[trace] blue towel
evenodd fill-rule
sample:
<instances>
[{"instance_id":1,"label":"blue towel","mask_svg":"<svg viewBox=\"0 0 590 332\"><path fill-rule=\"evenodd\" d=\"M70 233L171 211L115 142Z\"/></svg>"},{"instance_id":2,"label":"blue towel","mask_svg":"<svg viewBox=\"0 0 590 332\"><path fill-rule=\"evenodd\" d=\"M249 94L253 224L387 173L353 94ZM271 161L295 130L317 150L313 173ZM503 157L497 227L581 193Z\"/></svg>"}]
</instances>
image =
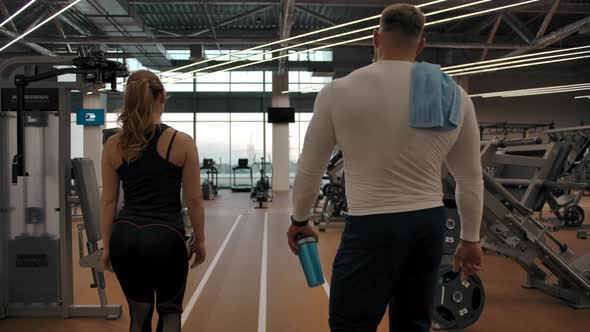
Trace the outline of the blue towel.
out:
<instances>
[{"instance_id":1,"label":"blue towel","mask_svg":"<svg viewBox=\"0 0 590 332\"><path fill-rule=\"evenodd\" d=\"M410 109L410 127L420 129L432 129L444 131L450 131L456 129L460 122L461 116L461 96L459 87L453 79L441 70L441 66L428 63L415 63L412 69Z\"/></svg>"}]
</instances>

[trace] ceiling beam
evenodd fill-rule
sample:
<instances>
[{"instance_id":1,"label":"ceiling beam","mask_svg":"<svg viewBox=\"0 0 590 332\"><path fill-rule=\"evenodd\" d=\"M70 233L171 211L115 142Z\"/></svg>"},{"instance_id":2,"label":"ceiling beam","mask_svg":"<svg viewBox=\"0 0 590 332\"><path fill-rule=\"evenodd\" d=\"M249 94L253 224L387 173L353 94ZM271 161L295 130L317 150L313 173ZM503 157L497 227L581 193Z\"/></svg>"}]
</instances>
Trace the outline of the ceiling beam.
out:
<instances>
[{"instance_id":1,"label":"ceiling beam","mask_svg":"<svg viewBox=\"0 0 590 332\"><path fill-rule=\"evenodd\" d=\"M35 51L36 52L46 56L55 56L57 55L48 49L43 47L36 43L29 41L24 41L22 38L19 42L19 43ZM4 28L0 28L0 34L4 35L10 38L10 39L2 41L4 42L2 43L7 42L13 40L19 36L19 35L11 31Z\"/></svg>"},{"instance_id":2,"label":"ceiling beam","mask_svg":"<svg viewBox=\"0 0 590 332\"><path fill-rule=\"evenodd\" d=\"M280 20L279 37L282 41L282 39L290 38L291 34L292 27L295 21L295 0L281 0L281 11ZM286 65L287 61L287 58L281 58L279 62L279 73L283 73L287 71ZM288 51L281 51L279 55L286 55ZM287 44L283 42L282 46L286 46Z\"/></svg>"},{"instance_id":3,"label":"ceiling beam","mask_svg":"<svg viewBox=\"0 0 590 332\"><path fill-rule=\"evenodd\" d=\"M215 28L219 28L235 22L247 17L261 13L270 9L274 7L272 6L265 6L261 7L258 7L250 11L240 14L218 24L213 27ZM195 37L206 33L212 30L209 28L189 35L189 37Z\"/></svg>"},{"instance_id":4,"label":"ceiling beam","mask_svg":"<svg viewBox=\"0 0 590 332\"><path fill-rule=\"evenodd\" d=\"M529 44L532 43L533 39L534 39L533 35L528 28L526 24L521 21L520 19L510 12L505 12L501 14L501 15L504 20L517 34L524 41Z\"/></svg>"},{"instance_id":5,"label":"ceiling beam","mask_svg":"<svg viewBox=\"0 0 590 332\"><path fill-rule=\"evenodd\" d=\"M69 37L66 39L55 37L36 37L28 38L27 41L42 44L49 44L64 45L68 43L75 45L83 44L136 45L153 45L157 44L186 46L196 44L214 45L216 41L209 37L163 37L159 38L139 37L97 37ZM482 49L513 50L530 46L520 43L493 43L491 44L479 42L445 41L435 41L434 34L432 38L427 37L428 41L426 47L431 48L475 49ZM241 36L226 36L218 39L222 45L259 45L269 43L277 39L270 36L250 37L246 39ZM367 42L351 43L352 46L371 46L372 42L368 41ZM334 42L327 41L322 43L313 43L313 45L328 45ZM0 39L0 43L10 41ZM293 41L292 45L303 41Z\"/></svg>"},{"instance_id":6,"label":"ceiling beam","mask_svg":"<svg viewBox=\"0 0 590 332\"><path fill-rule=\"evenodd\" d=\"M507 57L525 54L532 50L542 49L571 35L579 31L586 26L590 24L590 16L563 27L558 30L551 33L542 38L538 39L531 45L517 50L506 55Z\"/></svg>"},{"instance_id":7,"label":"ceiling beam","mask_svg":"<svg viewBox=\"0 0 590 332\"><path fill-rule=\"evenodd\" d=\"M302 6L295 6L296 10L300 11L321 21L331 26L333 26L337 25L337 23L330 19L316 12L315 11Z\"/></svg>"},{"instance_id":8,"label":"ceiling beam","mask_svg":"<svg viewBox=\"0 0 590 332\"><path fill-rule=\"evenodd\" d=\"M56 27L56 28L60 34L64 39L67 39L65 32L64 33L63 27L60 20L55 20L53 21ZM69 53L74 53L70 44L66 44L67 48Z\"/></svg>"},{"instance_id":9,"label":"ceiling beam","mask_svg":"<svg viewBox=\"0 0 590 332\"><path fill-rule=\"evenodd\" d=\"M217 47L219 51L221 51L221 47L218 41L217 42L217 37L216 28L213 22L208 6L208 0L205 0L201 5L206 15L207 20L210 28L208 29L211 31L213 38L216 42Z\"/></svg>"},{"instance_id":10,"label":"ceiling beam","mask_svg":"<svg viewBox=\"0 0 590 332\"><path fill-rule=\"evenodd\" d=\"M537 33L536 38L537 39L538 39L542 38L545 34L549 25L551 22L561 2L561 0L554 0L554 1L550 9L547 13Z\"/></svg>"},{"instance_id":11,"label":"ceiling beam","mask_svg":"<svg viewBox=\"0 0 590 332\"><path fill-rule=\"evenodd\" d=\"M298 3L302 5L325 5L335 7L348 7L375 8L382 9L393 2L389 0L299 0ZM576 3L563 3L558 12L560 14L585 15L590 13L590 4L582 2ZM229 6L242 5L266 5L279 6L278 0L247 0L243 1L231 0L216 0L214 5L225 5ZM533 4L513 9L512 11L520 13L528 13L545 14L547 11L542 2ZM465 0L450 0L450 1L428 7L434 10L447 8L458 5L464 4ZM198 5L200 0L169 0L164 2L168 5ZM145 5L162 4L163 0L129 0L129 4L134 5ZM499 6L514 4L513 0L494 0L495 4ZM474 6L463 10L470 12L477 11L488 7L483 6ZM405 0L404 2L417 5L423 3L423 0ZM68 4L67 0L54 0L55 3L62 4Z\"/></svg>"},{"instance_id":12,"label":"ceiling beam","mask_svg":"<svg viewBox=\"0 0 590 332\"><path fill-rule=\"evenodd\" d=\"M496 20L496 21L493 26L487 41L488 44L492 44L494 41L500 26L501 26L502 20L503 20L501 15L499 15ZM489 53L489 48L485 47L482 53L481 60L481 61L485 61L486 60Z\"/></svg>"},{"instance_id":13,"label":"ceiling beam","mask_svg":"<svg viewBox=\"0 0 590 332\"><path fill-rule=\"evenodd\" d=\"M3 0L0 0L0 10L3 16L6 18L10 17L11 14L9 12ZM18 33L18 30L14 22L14 20L12 20L9 22L11 29L12 27L13 32Z\"/></svg>"}]
</instances>

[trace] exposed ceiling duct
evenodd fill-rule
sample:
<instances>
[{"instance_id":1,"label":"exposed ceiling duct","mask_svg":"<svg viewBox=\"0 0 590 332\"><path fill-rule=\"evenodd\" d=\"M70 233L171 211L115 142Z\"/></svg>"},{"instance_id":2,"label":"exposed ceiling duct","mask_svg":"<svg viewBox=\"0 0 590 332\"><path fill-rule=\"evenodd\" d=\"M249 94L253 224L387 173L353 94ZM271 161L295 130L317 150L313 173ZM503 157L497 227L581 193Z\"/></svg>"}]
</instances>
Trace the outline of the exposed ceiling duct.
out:
<instances>
[{"instance_id":1,"label":"exposed ceiling duct","mask_svg":"<svg viewBox=\"0 0 590 332\"><path fill-rule=\"evenodd\" d=\"M149 27L146 26L141 18L133 13L127 0L88 0L79 4L78 9L104 34L109 37L151 38L154 38L154 35ZM143 44L139 45L129 44L120 46L121 50L129 53L138 54L137 60L147 67L167 67L172 65L167 56L165 48L162 44L157 44L154 40L154 44Z\"/></svg>"}]
</instances>

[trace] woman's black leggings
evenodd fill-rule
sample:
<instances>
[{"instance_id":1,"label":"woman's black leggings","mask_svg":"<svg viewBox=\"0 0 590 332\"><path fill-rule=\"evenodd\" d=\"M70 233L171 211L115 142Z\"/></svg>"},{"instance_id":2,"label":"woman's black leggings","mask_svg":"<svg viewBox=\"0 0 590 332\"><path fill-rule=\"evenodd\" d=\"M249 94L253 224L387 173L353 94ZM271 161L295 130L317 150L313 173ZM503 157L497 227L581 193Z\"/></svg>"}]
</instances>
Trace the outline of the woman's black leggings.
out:
<instances>
[{"instance_id":1,"label":"woman's black leggings","mask_svg":"<svg viewBox=\"0 0 590 332\"><path fill-rule=\"evenodd\" d=\"M157 332L172 332L181 331L181 325L182 303L184 295L188 271L188 255L184 236L174 228L166 225L160 224L137 225L131 222L119 221L113 225L110 244L110 256L113 269L117 276L128 302L131 316L130 332L151 332L152 313L155 305L159 315Z\"/></svg>"}]
</instances>

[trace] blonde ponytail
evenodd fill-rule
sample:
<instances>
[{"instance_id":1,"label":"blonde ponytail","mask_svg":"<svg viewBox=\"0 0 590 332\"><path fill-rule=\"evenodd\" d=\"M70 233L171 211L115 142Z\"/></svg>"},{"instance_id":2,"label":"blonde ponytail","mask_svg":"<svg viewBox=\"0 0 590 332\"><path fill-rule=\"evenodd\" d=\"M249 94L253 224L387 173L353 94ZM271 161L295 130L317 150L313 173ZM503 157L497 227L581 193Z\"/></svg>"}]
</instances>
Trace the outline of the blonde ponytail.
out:
<instances>
[{"instance_id":1,"label":"blonde ponytail","mask_svg":"<svg viewBox=\"0 0 590 332\"><path fill-rule=\"evenodd\" d=\"M156 111L157 99L164 90L164 88L160 80L154 73L144 70L140 70L132 74L129 78L127 82L124 98L124 105L118 119L119 124L122 128L119 141L119 147L125 161L132 162L141 157L141 154L155 134L156 125L154 122L154 112Z\"/></svg>"}]
</instances>

